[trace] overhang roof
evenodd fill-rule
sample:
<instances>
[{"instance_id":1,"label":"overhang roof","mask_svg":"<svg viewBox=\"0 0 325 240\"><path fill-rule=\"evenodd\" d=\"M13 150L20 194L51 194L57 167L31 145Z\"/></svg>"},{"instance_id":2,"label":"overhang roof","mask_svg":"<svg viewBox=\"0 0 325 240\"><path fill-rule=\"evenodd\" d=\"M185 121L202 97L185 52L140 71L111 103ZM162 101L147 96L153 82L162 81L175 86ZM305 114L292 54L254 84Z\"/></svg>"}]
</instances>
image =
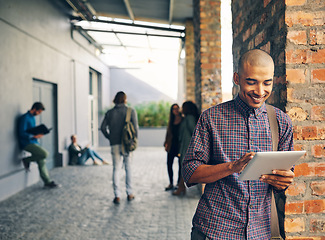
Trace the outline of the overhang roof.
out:
<instances>
[{"instance_id":1,"label":"overhang roof","mask_svg":"<svg viewBox=\"0 0 325 240\"><path fill-rule=\"evenodd\" d=\"M105 53L118 56L125 55L130 59L140 59L134 55L157 55L159 50L168 51L179 51L180 46L179 39L184 39L185 23L187 19L191 19L193 15L192 0L87 0L61 0L61 6L68 15L72 21L74 29L78 31L100 50ZM149 57L143 57L149 60L150 61Z\"/></svg>"}]
</instances>

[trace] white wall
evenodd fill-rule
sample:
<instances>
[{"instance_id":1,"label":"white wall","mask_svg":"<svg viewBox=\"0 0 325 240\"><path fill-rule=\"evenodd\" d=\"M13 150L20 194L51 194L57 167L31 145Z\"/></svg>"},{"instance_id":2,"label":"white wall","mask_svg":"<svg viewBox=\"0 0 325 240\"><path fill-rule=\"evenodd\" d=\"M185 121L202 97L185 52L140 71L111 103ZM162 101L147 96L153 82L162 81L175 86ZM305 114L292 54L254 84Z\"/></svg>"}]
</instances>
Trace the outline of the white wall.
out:
<instances>
[{"instance_id":1,"label":"white wall","mask_svg":"<svg viewBox=\"0 0 325 240\"><path fill-rule=\"evenodd\" d=\"M0 100L1 104L0 125L0 150L1 154L0 169L0 200L5 198L31 184L39 180L37 168L33 167L31 173L26 174L18 157L19 150L15 132L15 118L29 109L33 102L33 78L40 79L57 85L58 93L58 151L66 156L66 147L69 142L70 134L77 133L81 142L87 140L88 136L88 109L87 111L89 66L102 74L103 96L108 95L109 77L109 68L95 54L95 49L82 37L78 33L74 32L72 40L69 21L51 1L43 0L0 0ZM104 107L109 104L104 97L103 102Z\"/></svg>"}]
</instances>

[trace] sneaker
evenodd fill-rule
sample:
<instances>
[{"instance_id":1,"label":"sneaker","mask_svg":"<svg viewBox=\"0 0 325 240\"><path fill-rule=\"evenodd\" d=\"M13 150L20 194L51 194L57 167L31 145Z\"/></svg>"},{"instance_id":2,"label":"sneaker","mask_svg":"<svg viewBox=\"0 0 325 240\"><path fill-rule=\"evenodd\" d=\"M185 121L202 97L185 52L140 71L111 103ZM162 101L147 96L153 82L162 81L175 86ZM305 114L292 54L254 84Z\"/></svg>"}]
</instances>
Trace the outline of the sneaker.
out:
<instances>
[{"instance_id":1,"label":"sneaker","mask_svg":"<svg viewBox=\"0 0 325 240\"><path fill-rule=\"evenodd\" d=\"M26 172L30 171L30 161L29 161L25 158L26 159L22 159L23 165L26 171Z\"/></svg>"},{"instance_id":2,"label":"sneaker","mask_svg":"<svg viewBox=\"0 0 325 240\"><path fill-rule=\"evenodd\" d=\"M130 201L134 200L135 198L136 197L132 194L131 194L127 196L127 200Z\"/></svg>"},{"instance_id":3,"label":"sneaker","mask_svg":"<svg viewBox=\"0 0 325 240\"><path fill-rule=\"evenodd\" d=\"M114 204L120 204L120 198L119 197L115 197L113 201Z\"/></svg>"},{"instance_id":4,"label":"sneaker","mask_svg":"<svg viewBox=\"0 0 325 240\"><path fill-rule=\"evenodd\" d=\"M102 163L98 161L94 161L93 165L102 165Z\"/></svg>"},{"instance_id":5,"label":"sneaker","mask_svg":"<svg viewBox=\"0 0 325 240\"><path fill-rule=\"evenodd\" d=\"M111 164L106 160L104 160L103 159L102 164L107 165Z\"/></svg>"},{"instance_id":6,"label":"sneaker","mask_svg":"<svg viewBox=\"0 0 325 240\"><path fill-rule=\"evenodd\" d=\"M174 188L175 187L171 184L169 185L165 188L165 191L173 190Z\"/></svg>"},{"instance_id":7,"label":"sneaker","mask_svg":"<svg viewBox=\"0 0 325 240\"><path fill-rule=\"evenodd\" d=\"M44 187L49 188L57 188L62 186L60 184L56 184L54 181L52 181L46 184L44 184Z\"/></svg>"}]
</instances>

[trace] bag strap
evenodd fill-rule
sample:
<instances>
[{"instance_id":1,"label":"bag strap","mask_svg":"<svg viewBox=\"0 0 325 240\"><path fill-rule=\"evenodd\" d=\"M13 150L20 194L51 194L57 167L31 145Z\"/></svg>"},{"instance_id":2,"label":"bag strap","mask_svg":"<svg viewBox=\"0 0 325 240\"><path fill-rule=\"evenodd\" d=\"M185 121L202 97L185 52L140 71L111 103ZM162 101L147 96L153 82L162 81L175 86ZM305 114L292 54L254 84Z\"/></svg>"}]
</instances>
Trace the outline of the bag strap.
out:
<instances>
[{"instance_id":1,"label":"bag strap","mask_svg":"<svg viewBox=\"0 0 325 240\"><path fill-rule=\"evenodd\" d=\"M274 107L270 105L266 104L266 106L271 133L272 141L272 147L273 151L277 151L278 149L279 134L277 118L276 117L276 113ZM283 239L280 234L279 223L276 204L275 202L274 191L272 191L271 208L271 239Z\"/></svg>"},{"instance_id":2,"label":"bag strap","mask_svg":"<svg viewBox=\"0 0 325 240\"><path fill-rule=\"evenodd\" d=\"M278 122L276 117L276 113L274 107L270 105L266 104L267 113L268 115L268 119L270 126L272 141L272 146L273 151L277 151L278 149L279 133L278 126Z\"/></svg>"},{"instance_id":3,"label":"bag strap","mask_svg":"<svg viewBox=\"0 0 325 240\"><path fill-rule=\"evenodd\" d=\"M130 122L131 117L131 113L132 109L128 107L127 110L125 122L127 123Z\"/></svg>"}]
</instances>

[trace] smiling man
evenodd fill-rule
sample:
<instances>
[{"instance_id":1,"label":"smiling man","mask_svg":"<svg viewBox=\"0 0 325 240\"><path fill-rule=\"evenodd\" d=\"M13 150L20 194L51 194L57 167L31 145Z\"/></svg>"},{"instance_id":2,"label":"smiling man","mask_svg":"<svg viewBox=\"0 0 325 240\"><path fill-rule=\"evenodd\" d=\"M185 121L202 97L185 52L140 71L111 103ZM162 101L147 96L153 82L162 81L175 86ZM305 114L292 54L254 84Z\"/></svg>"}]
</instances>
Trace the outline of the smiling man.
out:
<instances>
[{"instance_id":1,"label":"smiling man","mask_svg":"<svg viewBox=\"0 0 325 240\"><path fill-rule=\"evenodd\" d=\"M193 226L191 236L191 240L208 239L250 239L267 240L271 239L270 219L271 199L271 190L283 191L292 183L294 175L292 171L275 170L274 174L261 176L260 180L254 181L238 181L238 175L257 152L272 151L272 140L265 103L272 91L274 70L274 64L270 55L261 50L255 49L247 52L240 58L238 73L234 73L234 81L240 88L238 96L233 100L212 107L203 112L198 122L183 162L183 177L188 186L200 183L206 183L205 190L200 200L192 222ZM292 124L289 116L279 109L275 108L276 115L279 126L279 134L278 151L293 151L293 139Z\"/></svg>"}]
</instances>

